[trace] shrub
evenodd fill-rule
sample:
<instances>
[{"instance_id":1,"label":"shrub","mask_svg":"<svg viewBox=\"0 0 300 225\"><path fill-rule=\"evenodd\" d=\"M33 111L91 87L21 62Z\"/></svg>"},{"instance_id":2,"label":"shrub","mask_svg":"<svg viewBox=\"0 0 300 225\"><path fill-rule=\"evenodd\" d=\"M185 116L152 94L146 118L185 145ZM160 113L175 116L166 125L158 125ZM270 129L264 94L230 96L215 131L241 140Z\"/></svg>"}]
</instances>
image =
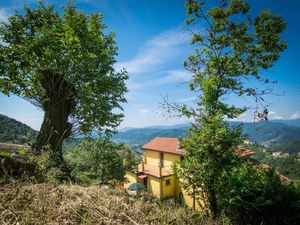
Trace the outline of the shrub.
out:
<instances>
[{"instance_id":1,"label":"shrub","mask_svg":"<svg viewBox=\"0 0 300 225\"><path fill-rule=\"evenodd\" d=\"M282 182L274 170L264 170L259 167L254 167L250 163L246 163L237 168L233 169L232 172L225 177L227 185L223 190L219 192L220 196L220 204L226 215L230 217L234 224L258 224L263 225L290 224L300 224L300 189L292 184Z\"/></svg>"}]
</instances>

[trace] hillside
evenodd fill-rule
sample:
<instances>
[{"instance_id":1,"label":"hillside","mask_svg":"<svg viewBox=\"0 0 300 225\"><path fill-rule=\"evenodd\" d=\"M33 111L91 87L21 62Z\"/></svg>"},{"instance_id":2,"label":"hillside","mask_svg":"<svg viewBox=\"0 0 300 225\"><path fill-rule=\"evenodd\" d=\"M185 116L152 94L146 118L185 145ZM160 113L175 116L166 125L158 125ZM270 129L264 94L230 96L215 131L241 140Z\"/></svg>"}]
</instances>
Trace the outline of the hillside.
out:
<instances>
[{"instance_id":1,"label":"hillside","mask_svg":"<svg viewBox=\"0 0 300 225\"><path fill-rule=\"evenodd\" d=\"M136 128L121 132L113 136L112 140L119 142L123 142L132 145L141 145L151 140L156 137L179 137L184 135L186 130L187 126L186 127L176 128L150 128Z\"/></svg>"},{"instance_id":2,"label":"hillside","mask_svg":"<svg viewBox=\"0 0 300 225\"><path fill-rule=\"evenodd\" d=\"M101 189L97 186L84 187L77 185L58 185L46 183L41 184L19 183L15 184L0 186L0 212L1 224L122 224L126 225L139 224L184 224L215 225L222 224L207 217L203 217L190 209L170 202L160 202L152 197L146 196L139 198L125 194L124 190L116 188L112 189Z\"/></svg>"},{"instance_id":3,"label":"hillside","mask_svg":"<svg viewBox=\"0 0 300 225\"><path fill-rule=\"evenodd\" d=\"M268 121L256 124L250 123L244 123L243 128L243 133L247 136L249 140L255 143L266 146L275 151L299 152L300 150L299 143L300 145L300 127L297 127L300 120L275 120L273 121ZM113 141L125 143L137 148L156 137L181 137L185 136L186 130L191 125L187 124L178 124L180 125L166 126L154 126L142 128L124 128L120 130L120 132L112 137ZM0 142L19 143L23 144L34 140L38 132L28 126L16 120L0 114ZM237 126L240 122L230 122L231 126Z\"/></svg>"},{"instance_id":4,"label":"hillside","mask_svg":"<svg viewBox=\"0 0 300 225\"><path fill-rule=\"evenodd\" d=\"M294 126L290 126L280 122L276 121L266 121L264 122L255 124L251 123L245 123L243 127L243 132L252 142L263 145L270 148L275 150L279 150L278 146L280 146L282 152L283 151L292 152L296 152L300 151L300 147L297 151L293 143L300 141L300 128ZM239 123L231 123L233 126Z\"/></svg>"},{"instance_id":5,"label":"hillside","mask_svg":"<svg viewBox=\"0 0 300 225\"><path fill-rule=\"evenodd\" d=\"M300 151L299 147L300 135L300 128L295 126L290 126L284 123L276 121L267 121L256 124L250 123L244 123L243 128L243 132L247 137L252 142L266 146L278 151L278 150L290 152L296 152ZM181 124L183 125L170 126L169 128L165 126L161 127L131 128L133 129L126 128L126 131L122 131L117 134L112 138L114 141L127 143L133 146L139 146L147 142L156 137L181 137L185 135L187 128L191 125L187 124ZM230 122L230 126L236 126L240 124L239 122Z\"/></svg>"},{"instance_id":6,"label":"hillside","mask_svg":"<svg viewBox=\"0 0 300 225\"><path fill-rule=\"evenodd\" d=\"M293 120L275 120L272 122L282 123L287 125L292 126L300 127L300 119L297 119Z\"/></svg>"},{"instance_id":7,"label":"hillside","mask_svg":"<svg viewBox=\"0 0 300 225\"><path fill-rule=\"evenodd\" d=\"M14 119L8 117L4 115L0 114L0 142L11 143L17 143L24 144L33 141L37 135L38 132L34 130L25 124L22 123Z\"/></svg>"},{"instance_id":8,"label":"hillside","mask_svg":"<svg viewBox=\"0 0 300 225\"><path fill-rule=\"evenodd\" d=\"M294 154L284 157L274 157L272 156L272 152L268 151L265 147L259 145L255 145L251 144L253 145L245 145L246 148L251 149L256 151L256 154L252 155L251 158L253 158L261 162L262 163L270 165L270 166L284 175L292 179L300 179L300 172L299 167L300 169L300 157Z\"/></svg>"}]
</instances>

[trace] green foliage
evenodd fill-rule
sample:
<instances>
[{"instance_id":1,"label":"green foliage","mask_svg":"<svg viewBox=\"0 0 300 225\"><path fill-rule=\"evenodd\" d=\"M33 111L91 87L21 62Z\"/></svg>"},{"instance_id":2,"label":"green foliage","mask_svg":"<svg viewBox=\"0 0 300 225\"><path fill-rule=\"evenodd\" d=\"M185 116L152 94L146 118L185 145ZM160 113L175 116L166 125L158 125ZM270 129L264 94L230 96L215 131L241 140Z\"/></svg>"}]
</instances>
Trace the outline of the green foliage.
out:
<instances>
[{"instance_id":1,"label":"green foliage","mask_svg":"<svg viewBox=\"0 0 300 225\"><path fill-rule=\"evenodd\" d=\"M49 145L51 150L50 159L52 167L65 167L62 151L62 142L71 135L75 123L77 129L85 133L95 131L102 134L114 131L123 118L121 103L127 102L124 95L127 91L125 82L128 78L126 71L116 72L113 66L117 52L114 33L106 32L106 27L103 23L103 16L98 13L87 15L77 9L71 1L68 2L62 15L56 11L54 5L48 5L41 1L37 7L32 9L27 6L24 7L24 13L16 12L8 18L8 22L0 24L0 92L6 95L15 94L42 108L45 112L44 119L40 131L32 148L35 153L41 152L44 147ZM66 175L69 168L64 168Z\"/></svg>"},{"instance_id":2,"label":"green foliage","mask_svg":"<svg viewBox=\"0 0 300 225\"><path fill-rule=\"evenodd\" d=\"M132 150L125 146L121 144L116 144L106 139L102 140L84 140L76 147L66 152L66 156L65 157L70 166L72 170L72 173L79 182L84 183L92 183L96 181L104 184L110 181L116 180L117 181L124 181L124 177L126 169L130 170L132 166L136 164L137 159Z\"/></svg>"},{"instance_id":3,"label":"green foliage","mask_svg":"<svg viewBox=\"0 0 300 225\"><path fill-rule=\"evenodd\" d=\"M276 144L276 145L272 147L272 151L282 151L291 153L295 153L300 152L300 141L298 140L294 140L290 141L286 142L288 143L284 143Z\"/></svg>"},{"instance_id":4,"label":"green foliage","mask_svg":"<svg viewBox=\"0 0 300 225\"><path fill-rule=\"evenodd\" d=\"M223 100L233 95L254 97L258 105L264 102L263 95L268 93L272 90L267 86L271 83L268 78L260 76L262 71L271 67L279 59L279 55L286 47L286 42L281 40L281 34L287 25L280 16L273 15L268 11L263 11L252 20L250 13L250 5L242 0L222 1L219 6L206 10L204 1L186 0L186 6L189 19L185 22L192 34L192 43L196 46L194 54L190 55L184 65L194 76L190 84L190 89L198 94L196 109L191 109L184 105L181 109L182 114L188 117L194 117L195 123L188 134L183 140L183 147L187 152L187 156L179 166L177 172L178 176L187 180L186 186L194 191L201 190L206 198L211 213L216 216L221 210L218 204L219 190L226 184L221 178L223 174L229 173L236 166L238 161L234 149L242 142L241 127L230 128L225 119L236 118L248 109L232 105ZM266 89L260 90L248 85L250 83L245 80L256 80L265 84ZM202 32L196 34L195 29L199 21L207 22L204 30L201 22ZM259 119L267 119L267 109L257 115Z\"/></svg>"},{"instance_id":5,"label":"green foliage","mask_svg":"<svg viewBox=\"0 0 300 225\"><path fill-rule=\"evenodd\" d=\"M10 152L2 151L0 153L0 157L10 157L11 155L11 153Z\"/></svg>"},{"instance_id":6,"label":"green foliage","mask_svg":"<svg viewBox=\"0 0 300 225\"><path fill-rule=\"evenodd\" d=\"M272 148L266 148L262 146L258 145L245 145L246 148L254 150L257 152L256 154L251 157L255 159L262 163L268 164L269 165L276 170L280 172L284 175L292 179L300 179L300 170L299 172L300 164L300 159L298 155L296 154L290 154L289 156L285 156L281 158L273 157L271 152L276 151Z\"/></svg>"},{"instance_id":7,"label":"green foliage","mask_svg":"<svg viewBox=\"0 0 300 225\"><path fill-rule=\"evenodd\" d=\"M137 163L138 164L142 160L140 155L133 150L130 146L121 144L122 147L121 147L118 152L121 157L123 161L123 166L125 171L135 171Z\"/></svg>"},{"instance_id":8,"label":"green foliage","mask_svg":"<svg viewBox=\"0 0 300 225\"><path fill-rule=\"evenodd\" d=\"M0 125L1 123L0 130L0 142L23 144L33 141L37 135L37 132L28 126L14 119L8 117L4 115L0 114Z\"/></svg>"},{"instance_id":9,"label":"green foliage","mask_svg":"<svg viewBox=\"0 0 300 225\"><path fill-rule=\"evenodd\" d=\"M53 183L59 182L64 175L65 175L62 169L58 167L53 167L50 155L51 155L51 151L48 146L48 148L44 148L43 152L40 155L29 158L29 162L30 161L34 162L36 166L35 175L35 179L40 182L44 182Z\"/></svg>"},{"instance_id":10,"label":"green foliage","mask_svg":"<svg viewBox=\"0 0 300 225\"><path fill-rule=\"evenodd\" d=\"M83 131L100 130L104 127L114 127L119 124L122 114L114 113L112 109L121 108L120 102L125 102L124 93L126 89L124 82L127 78L126 72L115 72L113 66L117 52L117 47L114 40L116 34L103 31L106 27L103 23L103 16L98 13L87 15L79 11L72 2L68 2L62 16L56 11L53 5L46 5L42 2L34 10L25 5L24 14L16 13L8 18L8 22L0 24L0 37L2 41L0 45L0 82L1 92L8 95L12 93L20 96L44 108L51 99L50 95L42 84L44 78L50 73L54 73L69 82L70 86L76 90L76 108L72 114L72 118L78 123Z\"/></svg>"},{"instance_id":11,"label":"green foliage","mask_svg":"<svg viewBox=\"0 0 300 225\"><path fill-rule=\"evenodd\" d=\"M272 170L264 170L259 167L255 167L250 163L246 163L233 169L230 173L226 174L223 178L226 184L221 190L219 200L225 214L234 220L234 224L282 224L295 225L300 223L300 189L292 184L282 183L277 174Z\"/></svg>"}]
</instances>

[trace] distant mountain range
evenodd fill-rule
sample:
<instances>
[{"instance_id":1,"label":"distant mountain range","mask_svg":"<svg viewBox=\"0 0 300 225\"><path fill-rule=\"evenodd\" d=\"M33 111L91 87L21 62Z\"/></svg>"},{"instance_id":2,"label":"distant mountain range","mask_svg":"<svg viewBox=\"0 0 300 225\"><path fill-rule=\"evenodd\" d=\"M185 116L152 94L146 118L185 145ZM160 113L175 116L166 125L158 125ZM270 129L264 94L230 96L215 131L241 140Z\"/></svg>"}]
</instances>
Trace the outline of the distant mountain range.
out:
<instances>
[{"instance_id":1,"label":"distant mountain range","mask_svg":"<svg viewBox=\"0 0 300 225\"><path fill-rule=\"evenodd\" d=\"M281 123L291 126L293 126L300 127L300 119L296 119L292 120L274 120L271 122Z\"/></svg>"},{"instance_id":2,"label":"distant mountain range","mask_svg":"<svg viewBox=\"0 0 300 225\"><path fill-rule=\"evenodd\" d=\"M300 119L296 120L279 120L267 121L259 123L243 123L243 132L251 142L269 147L272 151L300 152ZM145 143L157 137L184 137L186 134L186 130L192 125L188 124L178 124L180 125L164 126L154 126L142 128L122 128L119 133L113 136L111 140L118 142L126 143L136 148L138 148ZM0 142L13 143L26 143L34 141L35 137L37 136L38 132L26 125L16 120L0 114ZM240 124L240 122L230 122L230 126L236 126ZM78 139L79 135L74 139Z\"/></svg>"},{"instance_id":3,"label":"distant mountain range","mask_svg":"<svg viewBox=\"0 0 300 225\"><path fill-rule=\"evenodd\" d=\"M275 120L271 121L267 121L259 123L243 123L243 132L251 142L263 145L275 151L300 152L300 120ZM112 140L129 144L136 147L140 146L156 137L181 137L185 136L187 128L189 128L191 124L178 124L180 125L166 126L154 126L142 128L127 128L122 130L121 129L119 133L112 137ZM240 124L240 122L230 122L230 126L236 126Z\"/></svg>"},{"instance_id":4,"label":"distant mountain range","mask_svg":"<svg viewBox=\"0 0 300 225\"><path fill-rule=\"evenodd\" d=\"M0 115L0 142L8 143L12 143L23 144L34 141L38 133L38 132L34 130L25 124L22 123L16 120L1 114Z\"/></svg>"}]
</instances>

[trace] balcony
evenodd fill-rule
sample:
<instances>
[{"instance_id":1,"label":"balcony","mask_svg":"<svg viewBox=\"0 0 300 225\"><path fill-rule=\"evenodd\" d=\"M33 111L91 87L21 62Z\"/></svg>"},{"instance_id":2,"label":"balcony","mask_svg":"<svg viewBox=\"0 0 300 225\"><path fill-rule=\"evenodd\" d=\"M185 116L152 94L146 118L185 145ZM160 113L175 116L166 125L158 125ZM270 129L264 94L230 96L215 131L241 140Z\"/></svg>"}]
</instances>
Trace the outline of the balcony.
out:
<instances>
[{"instance_id":1,"label":"balcony","mask_svg":"<svg viewBox=\"0 0 300 225\"><path fill-rule=\"evenodd\" d=\"M139 164L138 165L138 169L137 171L138 175L146 174L147 175L151 175L157 177L161 177L168 176L173 174L172 168L170 167L162 167L150 165L148 164L141 163Z\"/></svg>"}]
</instances>

